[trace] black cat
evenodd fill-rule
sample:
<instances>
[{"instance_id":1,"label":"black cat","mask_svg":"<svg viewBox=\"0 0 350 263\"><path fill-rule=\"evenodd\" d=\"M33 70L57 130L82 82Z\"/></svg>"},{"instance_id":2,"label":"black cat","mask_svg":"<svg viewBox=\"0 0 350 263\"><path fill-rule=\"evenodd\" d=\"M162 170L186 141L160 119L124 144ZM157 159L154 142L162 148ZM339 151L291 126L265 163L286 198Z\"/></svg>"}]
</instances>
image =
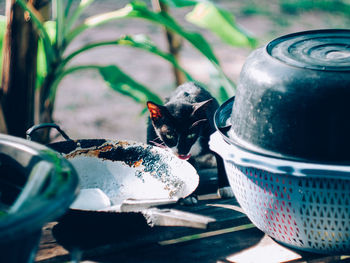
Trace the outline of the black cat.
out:
<instances>
[{"instance_id":1,"label":"black cat","mask_svg":"<svg viewBox=\"0 0 350 263\"><path fill-rule=\"evenodd\" d=\"M150 101L146 103L150 113L150 119L147 131L147 143L162 147L170 148L180 159L187 160L197 169L198 173L202 170L210 168L217 167L219 194L223 197L232 197L232 192L229 186L224 167L223 162L220 156L210 150L208 144L210 135L215 132L214 121L214 114L219 105L213 96L198 84L193 82L189 82L180 86L172 93L163 106Z\"/></svg>"}]
</instances>

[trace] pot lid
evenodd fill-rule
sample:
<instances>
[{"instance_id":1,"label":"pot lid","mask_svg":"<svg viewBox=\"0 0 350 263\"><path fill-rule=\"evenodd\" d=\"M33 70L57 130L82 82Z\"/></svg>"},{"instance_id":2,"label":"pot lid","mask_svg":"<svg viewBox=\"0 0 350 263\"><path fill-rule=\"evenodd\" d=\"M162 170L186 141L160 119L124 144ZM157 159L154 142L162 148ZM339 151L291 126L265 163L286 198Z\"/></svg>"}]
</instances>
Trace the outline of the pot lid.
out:
<instances>
[{"instance_id":1,"label":"pot lid","mask_svg":"<svg viewBox=\"0 0 350 263\"><path fill-rule=\"evenodd\" d=\"M292 66L318 70L337 71L350 71L350 30L319 30L295 33L278 38L270 42L267 46L267 52L273 57Z\"/></svg>"}]
</instances>

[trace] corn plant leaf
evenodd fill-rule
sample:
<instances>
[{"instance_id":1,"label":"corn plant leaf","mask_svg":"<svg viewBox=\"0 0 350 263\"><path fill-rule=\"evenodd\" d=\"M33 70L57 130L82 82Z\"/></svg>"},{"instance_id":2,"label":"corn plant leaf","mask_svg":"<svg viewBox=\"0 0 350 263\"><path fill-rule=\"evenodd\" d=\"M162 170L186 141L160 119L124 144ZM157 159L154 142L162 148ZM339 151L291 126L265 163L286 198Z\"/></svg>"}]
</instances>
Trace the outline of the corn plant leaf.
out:
<instances>
[{"instance_id":1,"label":"corn plant leaf","mask_svg":"<svg viewBox=\"0 0 350 263\"><path fill-rule=\"evenodd\" d=\"M43 40L39 39L38 45L37 58L37 70L36 89L40 88L44 80L47 75L47 68L46 55L44 47ZM53 21L48 21L44 23L45 30L46 30L49 37L52 45L55 43L56 39L56 23Z\"/></svg>"},{"instance_id":2,"label":"corn plant leaf","mask_svg":"<svg viewBox=\"0 0 350 263\"><path fill-rule=\"evenodd\" d=\"M161 2L170 6L179 8L183 7L187 7L196 5L196 4L201 1L195 0L160 0Z\"/></svg>"},{"instance_id":3,"label":"corn plant leaf","mask_svg":"<svg viewBox=\"0 0 350 263\"><path fill-rule=\"evenodd\" d=\"M122 71L120 68L115 65L102 66L98 65L82 65L76 66L69 67L58 74L55 79L51 86L49 99L54 102L55 98L57 89L60 82L64 77L77 71L96 70L98 71L108 86L114 90L133 99L137 102L146 105L147 100L151 100L157 103L162 103L162 99L149 88L141 84Z\"/></svg>"},{"instance_id":4,"label":"corn plant leaf","mask_svg":"<svg viewBox=\"0 0 350 263\"><path fill-rule=\"evenodd\" d=\"M67 0L67 1L64 14L66 18L67 17L68 17L70 13L72 4L73 4L73 0Z\"/></svg>"},{"instance_id":5,"label":"corn plant leaf","mask_svg":"<svg viewBox=\"0 0 350 263\"><path fill-rule=\"evenodd\" d=\"M56 22L56 46L59 47L62 45L64 37L65 19L64 11L63 2L62 0L53 0L52 3L54 11L54 19Z\"/></svg>"},{"instance_id":6,"label":"corn plant leaf","mask_svg":"<svg viewBox=\"0 0 350 263\"><path fill-rule=\"evenodd\" d=\"M119 44L122 45L128 46L140 49L147 51L161 57L169 62L177 68L182 72L183 72L187 79L187 80L192 81L193 79L189 73L179 65L177 61L172 54L168 53L166 53L161 50L145 35L136 35L134 36L125 36L119 39Z\"/></svg>"},{"instance_id":7,"label":"corn plant leaf","mask_svg":"<svg viewBox=\"0 0 350 263\"><path fill-rule=\"evenodd\" d=\"M116 40L101 42L92 43L84 46L69 54L66 58L62 60L61 67L64 67L68 62L81 53L91 49L103 46L112 45L116 45L116 46L120 45L127 46L143 50L149 52L158 56L166 60L183 72L187 79L187 80L192 81L193 79L191 75L187 71L181 67L172 54L161 51L146 35L139 34L141 35L137 35L131 36L132 35L127 35Z\"/></svg>"},{"instance_id":8,"label":"corn plant leaf","mask_svg":"<svg viewBox=\"0 0 350 263\"><path fill-rule=\"evenodd\" d=\"M198 50L211 61L214 63L219 64L218 60L214 54L210 46L204 38L200 34L192 32L187 31L182 27L171 17L167 13L163 12L159 12L157 13L149 10L145 3L141 2L132 2L121 9L107 13L102 14L91 17L85 20L85 22L76 28L71 32L67 36L67 44L71 41L79 34L89 28L92 28L106 23L113 20L125 18L138 18L147 20L161 25L178 34L187 40Z\"/></svg>"},{"instance_id":9,"label":"corn plant leaf","mask_svg":"<svg viewBox=\"0 0 350 263\"><path fill-rule=\"evenodd\" d=\"M200 27L205 28L211 31L221 38L224 42L230 45L235 46L252 47L256 47L257 41L241 29L237 24L234 17L231 13L226 10L216 7L213 3L209 2L199 2L192 11L186 15L186 19L190 22Z\"/></svg>"},{"instance_id":10,"label":"corn plant leaf","mask_svg":"<svg viewBox=\"0 0 350 263\"><path fill-rule=\"evenodd\" d=\"M6 17L4 16L0 16L0 81L2 77L2 57L3 51L2 53L3 45L3 41L5 36L6 26ZM0 82L1 84L1 80Z\"/></svg>"},{"instance_id":11,"label":"corn plant leaf","mask_svg":"<svg viewBox=\"0 0 350 263\"><path fill-rule=\"evenodd\" d=\"M80 25L75 28L67 35L66 42L68 45L77 35L86 30L101 25L114 20L128 18L141 18L165 27L169 30L181 36L189 42L196 49L211 62L218 71L223 79L224 86L228 94L234 92L235 88L231 81L226 76L219 65L219 62L207 41L199 34L194 32L190 32L186 30L181 26L171 17L165 12L156 12L150 11L145 3L141 2L132 2L123 8L118 10L94 16L87 19Z\"/></svg>"},{"instance_id":12,"label":"corn plant leaf","mask_svg":"<svg viewBox=\"0 0 350 263\"><path fill-rule=\"evenodd\" d=\"M80 16L84 11L87 8L95 1L93 0L81 0L78 6L74 11L73 13L67 20L64 32L65 37L71 29L74 24L80 17ZM70 0L67 4L67 8L71 6L71 2ZM69 11L70 10L66 10L66 15L68 18Z\"/></svg>"},{"instance_id":13,"label":"corn plant leaf","mask_svg":"<svg viewBox=\"0 0 350 263\"><path fill-rule=\"evenodd\" d=\"M51 41L47 31L46 30L44 26L43 20L39 12L29 3L23 0L16 0L16 4L17 2L21 7L23 9L29 13L31 17L31 19L37 28L40 36L43 42L43 44L45 51L46 64L49 68L53 62L56 58L56 53L51 43Z\"/></svg>"},{"instance_id":14,"label":"corn plant leaf","mask_svg":"<svg viewBox=\"0 0 350 263\"><path fill-rule=\"evenodd\" d=\"M156 103L163 103L159 96L154 93L147 87L139 83L132 78L121 70L115 65L110 65L104 67L102 66L98 67L99 72L109 87L116 91L133 99L137 102L145 105L148 100L154 101Z\"/></svg>"}]
</instances>

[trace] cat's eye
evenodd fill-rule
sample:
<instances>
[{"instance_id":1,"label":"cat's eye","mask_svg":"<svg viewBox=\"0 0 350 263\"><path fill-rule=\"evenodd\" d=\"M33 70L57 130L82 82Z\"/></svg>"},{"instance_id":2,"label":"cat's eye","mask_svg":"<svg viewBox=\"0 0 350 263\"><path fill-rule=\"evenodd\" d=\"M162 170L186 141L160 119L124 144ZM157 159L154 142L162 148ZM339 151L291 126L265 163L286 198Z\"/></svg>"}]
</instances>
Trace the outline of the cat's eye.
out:
<instances>
[{"instance_id":1,"label":"cat's eye","mask_svg":"<svg viewBox=\"0 0 350 263\"><path fill-rule=\"evenodd\" d=\"M170 140L174 139L174 135L170 134L166 134L166 138Z\"/></svg>"},{"instance_id":2,"label":"cat's eye","mask_svg":"<svg viewBox=\"0 0 350 263\"><path fill-rule=\"evenodd\" d=\"M187 135L188 140L189 139L192 139L197 135L194 133Z\"/></svg>"}]
</instances>

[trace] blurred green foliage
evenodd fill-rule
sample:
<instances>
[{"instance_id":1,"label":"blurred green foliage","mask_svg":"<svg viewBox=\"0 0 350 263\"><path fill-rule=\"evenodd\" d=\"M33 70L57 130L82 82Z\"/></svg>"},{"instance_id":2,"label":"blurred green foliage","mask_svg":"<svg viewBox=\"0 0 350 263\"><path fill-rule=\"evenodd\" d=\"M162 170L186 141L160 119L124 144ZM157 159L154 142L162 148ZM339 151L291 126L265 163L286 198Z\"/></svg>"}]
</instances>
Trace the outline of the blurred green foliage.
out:
<instances>
[{"instance_id":1,"label":"blurred green foliage","mask_svg":"<svg viewBox=\"0 0 350 263\"><path fill-rule=\"evenodd\" d=\"M4 16L0 16L0 61L2 61L2 55L3 41L5 33L6 23L6 18ZM1 80L2 70L2 63L0 63L0 78Z\"/></svg>"},{"instance_id":2,"label":"blurred green foliage","mask_svg":"<svg viewBox=\"0 0 350 263\"><path fill-rule=\"evenodd\" d=\"M173 55L160 49L147 35L126 35L118 39L103 42L89 43L67 54L66 50L72 41L81 33L94 27L100 26L106 23L126 18L142 19L162 26L179 35L191 44L193 48L198 50L213 66L215 70L208 72L211 76L210 83L206 83L207 87L221 103L234 94L235 85L224 73L212 47L199 31L193 32L188 30L167 12L155 12L147 5L147 1L132 1L123 8L83 19L84 12L95 0L81 0L78 5L72 0L61 1L57 0L52 0L55 20L43 23L40 17L37 17L32 7L26 4L25 0L16 0L20 5L31 14L33 21L37 26L41 36L39 46L38 56L37 89L48 89L47 97L53 104L59 83L66 75L77 71L89 69L96 69L109 87L143 104L149 99L159 102L163 101L159 95L144 84L139 83L131 76L125 73L116 65L99 66L95 65L69 66L69 62L79 54L96 47L112 45L121 45L146 51L162 58L183 72L187 80L196 80L193 76L182 67ZM185 8L192 8L185 16L186 20L196 26L210 31L215 34L225 43L232 46L257 47L257 41L238 26L232 13L212 1L190 0L160 0L164 4L174 9ZM283 13L291 15L316 10L339 13L345 16L350 16L350 4L344 0L283 0L267 1L249 0L241 4L240 12L244 15L261 15L270 16L279 26L285 26L289 24L288 19L279 15ZM5 25L5 17L0 18L0 42L1 48ZM273 10L269 4L275 5ZM276 13L276 5L280 13Z\"/></svg>"},{"instance_id":3,"label":"blurred green foliage","mask_svg":"<svg viewBox=\"0 0 350 263\"><path fill-rule=\"evenodd\" d=\"M330 12L334 12L341 13L345 15L350 16L350 3L347 2L342 0L280 0L280 7L283 12L291 14L298 14L296 13L314 10L318 10Z\"/></svg>"},{"instance_id":4,"label":"blurred green foliage","mask_svg":"<svg viewBox=\"0 0 350 263\"><path fill-rule=\"evenodd\" d=\"M216 72L216 82L211 91L218 100L223 102L234 94L235 84L225 75L215 54L212 47L200 33L189 31L177 22L169 13L162 11L155 12L147 5L147 1L132 1L123 8L81 19L85 11L95 0L81 0L77 6L73 0L62 1L58 0L52 1L55 20L44 23L34 8L24 0L16 0L18 4L29 13L38 30L40 37L38 56L37 87L43 95L40 103L44 105L50 105L52 111L58 86L61 80L68 74L82 70L93 69L100 73L106 84L114 90L131 98L138 103L145 105L148 99L161 104L163 99L154 91L146 85L138 82L131 75L124 72L116 65L107 65L103 66L92 64L87 65L71 66L69 62L79 54L97 47L112 45L121 45L146 51L162 58L183 72L187 80L195 80L190 73L185 71L176 59L173 54L163 51L145 35L126 35L118 39L102 42L89 43L70 52L66 50L75 38L87 30L111 22L126 18L142 19L166 28L186 40L203 56L212 64ZM229 45L255 47L258 42L238 27L232 14L209 1L164 0L163 3L176 8L192 6L193 10L186 16L187 20L197 26L211 31Z\"/></svg>"},{"instance_id":5,"label":"blurred green foliage","mask_svg":"<svg viewBox=\"0 0 350 263\"><path fill-rule=\"evenodd\" d=\"M262 23L264 30L264 35L258 39L263 43L281 35L295 31L331 28L341 28L345 29L350 27L350 0L247 0L233 6L240 11L236 13L241 17L259 19ZM258 24L256 28L260 28ZM270 27L266 28L267 24Z\"/></svg>"}]
</instances>

